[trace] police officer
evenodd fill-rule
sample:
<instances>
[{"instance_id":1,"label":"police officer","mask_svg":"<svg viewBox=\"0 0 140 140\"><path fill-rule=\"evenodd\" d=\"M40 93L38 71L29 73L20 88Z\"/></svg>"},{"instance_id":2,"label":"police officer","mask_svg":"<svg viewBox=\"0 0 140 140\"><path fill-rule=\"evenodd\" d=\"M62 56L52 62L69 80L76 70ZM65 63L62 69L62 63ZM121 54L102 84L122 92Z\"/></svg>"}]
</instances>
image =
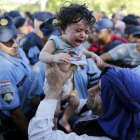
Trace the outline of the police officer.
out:
<instances>
[{"instance_id":1,"label":"police officer","mask_svg":"<svg viewBox=\"0 0 140 140\"><path fill-rule=\"evenodd\" d=\"M20 32L18 31L14 25L11 17L7 16L2 16L4 17L0 17L0 69L0 119L0 125L7 129L15 127L17 127L17 130L20 130L21 133L25 135L24 140L26 140L27 136L28 126L28 120L33 111L33 109L28 99L28 92L31 86L31 81L30 74L31 70L28 59L26 58L25 54L22 49L19 48L19 40L17 36ZM6 138L9 135L5 135Z\"/></svg>"},{"instance_id":2,"label":"police officer","mask_svg":"<svg viewBox=\"0 0 140 140\"><path fill-rule=\"evenodd\" d=\"M15 26L22 34L19 34L18 37L20 40L28 33L28 28L27 24L26 19L21 17L22 16L17 16L19 17L15 17L13 20L13 22Z\"/></svg>"},{"instance_id":3,"label":"police officer","mask_svg":"<svg viewBox=\"0 0 140 140\"><path fill-rule=\"evenodd\" d=\"M31 32L25 35L20 42L20 47L23 48L24 51L26 55L29 60L31 65L33 65L37 62L39 61L39 54L43 47L43 45L41 41L41 39L43 36L42 32L40 30L40 28L39 28L42 23L47 19L53 17L53 16L54 15L49 12L38 12L34 14L34 30Z\"/></svg>"},{"instance_id":4,"label":"police officer","mask_svg":"<svg viewBox=\"0 0 140 140\"><path fill-rule=\"evenodd\" d=\"M31 76L32 82L32 86L29 92L30 96L29 95L29 99L33 99L31 101L31 103L35 108L37 108L41 99L45 96L44 94L43 87L45 79L45 70L44 63L40 61L38 61L34 66L32 70ZM55 16L54 16L50 18L45 20L40 26L40 30L42 31L43 37L41 39L43 45L45 45L48 39L51 35L59 35L60 33L59 29L52 24L52 23L55 18Z\"/></svg>"}]
</instances>

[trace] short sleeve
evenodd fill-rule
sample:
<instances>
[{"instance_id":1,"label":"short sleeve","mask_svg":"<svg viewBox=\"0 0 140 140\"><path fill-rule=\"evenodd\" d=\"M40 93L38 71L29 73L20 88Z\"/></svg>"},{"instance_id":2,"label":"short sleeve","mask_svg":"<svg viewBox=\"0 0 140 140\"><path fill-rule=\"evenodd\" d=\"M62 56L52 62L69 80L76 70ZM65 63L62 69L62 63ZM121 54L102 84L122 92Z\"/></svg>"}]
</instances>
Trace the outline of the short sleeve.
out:
<instances>
[{"instance_id":1,"label":"short sleeve","mask_svg":"<svg viewBox=\"0 0 140 140\"><path fill-rule=\"evenodd\" d=\"M52 36L49 37L49 40L53 40L55 42L56 50L59 50L60 49L59 44L56 38L52 35Z\"/></svg>"},{"instance_id":2,"label":"short sleeve","mask_svg":"<svg viewBox=\"0 0 140 140\"><path fill-rule=\"evenodd\" d=\"M15 82L16 78L13 75L11 71L3 68L1 69L0 70L0 95L1 95L0 98L0 108L1 110L5 110L6 111L11 110L19 106L20 104L19 98L18 91L16 84L16 80Z\"/></svg>"},{"instance_id":3,"label":"short sleeve","mask_svg":"<svg viewBox=\"0 0 140 140\"><path fill-rule=\"evenodd\" d=\"M122 44L118 46L117 46L109 51L108 53L109 53L113 60L119 60L125 58L128 54L128 50L126 46L128 44Z\"/></svg>"}]
</instances>

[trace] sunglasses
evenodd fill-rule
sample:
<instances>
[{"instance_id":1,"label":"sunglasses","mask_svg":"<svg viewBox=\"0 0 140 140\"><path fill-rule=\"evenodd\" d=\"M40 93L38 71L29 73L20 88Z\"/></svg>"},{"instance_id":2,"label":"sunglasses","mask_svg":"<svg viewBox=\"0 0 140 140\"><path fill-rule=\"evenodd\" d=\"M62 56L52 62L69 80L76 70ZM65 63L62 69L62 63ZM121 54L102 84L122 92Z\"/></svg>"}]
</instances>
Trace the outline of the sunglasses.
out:
<instances>
[{"instance_id":1,"label":"sunglasses","mask_svg":"<svg viewBox=\"0 0 140 140\"><path fill-rule=\"evenodd\" d=\"M17 43L18 44L19 43L19 39L17 35L13 36L9 41L5 42L1 42L1 43L10 48L11 46L12 48L13 43Z\"/></svg>"},{"instance_id":2,"label":"sunglasses","mask_svg":"<svg viewBox=\"0 0 140 140\"><path fill-rule=\"evenodd\" d=\"M106 31L108 29L106 28L100 30L96 29L94 29L93 28L92 33L96 33L94 32L99 33L103 31Z\"/></svg>"}]
</instances>

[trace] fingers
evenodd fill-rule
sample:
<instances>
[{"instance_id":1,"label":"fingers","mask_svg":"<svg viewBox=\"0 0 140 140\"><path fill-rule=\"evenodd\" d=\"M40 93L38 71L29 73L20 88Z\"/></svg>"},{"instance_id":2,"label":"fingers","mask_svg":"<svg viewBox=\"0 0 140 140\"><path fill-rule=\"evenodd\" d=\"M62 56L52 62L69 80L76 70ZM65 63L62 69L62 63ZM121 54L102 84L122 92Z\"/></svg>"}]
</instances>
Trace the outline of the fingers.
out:
<instances>
[{"instance_id":1,"label":"fingers","mask_svg":"<svg viewBox=\"0 0 140 140\"><path fill-rule=\"evenodd\" d=\"M101 66L103 62L101 58L97 55L96 54L94 58L95 60L95 64L96 62L97 66Z\"/></svg>"},{"instance_id":2,"label":"fingers","mask_svg":"<svg viewBox=\"0 0 140 140\"><path fill-rule=\"evenodd\" d=\"M70 55L65 53L61 53L60 58L60 60L64 63L69 64L71 60L71 56Z\"/></svg>"},{"instance_id":3,"label":"fingers","mask_svg":"<svg viewBox=\"0 0 140 140\"><path fill-rule=\"evenodd\" d=\"M94 90L95 92L94 88L95 87L88 89L88 93L93 96L94 96Z\"/></svg>"},{"instance_id":4,"label":"fingers","mask_svg":"<svg viewBox=\"0 0 140 140\"><path fill-rule=\"evenodd\" d=\"M103 62L102 63L102 59L97 59L96 61L98 66L101 66Z\"/></svg>"},{"instance_id":5,"label":"fingers","mask_svg":"<svg viewBox=\"0 0 140 140\"><path fill-rule=\"evenodd\" d=\"M69 64L70 64L70 60L69 60L65 58L61 58L60 63Z\"/></svg>"}]
</instances>

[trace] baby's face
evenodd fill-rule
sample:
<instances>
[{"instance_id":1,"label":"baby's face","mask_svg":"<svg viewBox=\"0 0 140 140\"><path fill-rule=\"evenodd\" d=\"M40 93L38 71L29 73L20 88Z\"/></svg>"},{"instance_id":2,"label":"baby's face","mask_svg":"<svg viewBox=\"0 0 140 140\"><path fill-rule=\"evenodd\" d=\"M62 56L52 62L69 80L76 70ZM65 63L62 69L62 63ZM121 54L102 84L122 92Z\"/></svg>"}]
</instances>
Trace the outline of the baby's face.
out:
<instances>
[{"instance_id":1,"label":"baby's face","mask_svg":"<svg viewBox=\"0 0 140 140\"><path fill-rule=\"evenodd\" d=\"M86 41L88 37L89 29L90 29L89 26L84 23L82 19L81 21L80 21L77 23L72 24L67 27L66 28L62 33L63 38L67 41L67 43L71 45L73 47L77 47L79 46Z\"/></svg>"}]
</instances>

